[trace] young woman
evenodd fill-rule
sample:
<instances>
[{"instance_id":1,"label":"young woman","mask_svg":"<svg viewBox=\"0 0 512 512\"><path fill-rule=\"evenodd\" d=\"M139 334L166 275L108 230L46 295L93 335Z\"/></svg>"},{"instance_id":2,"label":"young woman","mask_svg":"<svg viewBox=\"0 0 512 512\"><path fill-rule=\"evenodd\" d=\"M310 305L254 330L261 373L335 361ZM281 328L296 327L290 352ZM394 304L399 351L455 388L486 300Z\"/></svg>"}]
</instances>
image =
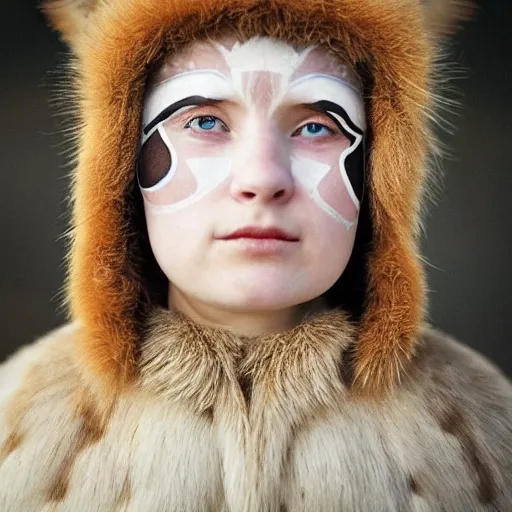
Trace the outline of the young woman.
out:
<instances>
[{"instance_id":1,"label":"young woman","mask_svg":"<svg viewBox=\"0 0 512 512\"><path fill-rule=\"evenodd\" d=\"M46 12L76 53L76 94L81 120L74 194L74 237L70 255L68 292L72 322L13 356L0 370L0 511L119 511L463 511L508 510L512 503L512 386L499 371L479 355L425 325L424 282L417 251L419 215L428 180L428 154L435 143L429 122L435 101L433 69L439 36L467 12L461 2L356 0L210 0L144 0L52 1L45 3Z\"/></svg>"}]
</instances>

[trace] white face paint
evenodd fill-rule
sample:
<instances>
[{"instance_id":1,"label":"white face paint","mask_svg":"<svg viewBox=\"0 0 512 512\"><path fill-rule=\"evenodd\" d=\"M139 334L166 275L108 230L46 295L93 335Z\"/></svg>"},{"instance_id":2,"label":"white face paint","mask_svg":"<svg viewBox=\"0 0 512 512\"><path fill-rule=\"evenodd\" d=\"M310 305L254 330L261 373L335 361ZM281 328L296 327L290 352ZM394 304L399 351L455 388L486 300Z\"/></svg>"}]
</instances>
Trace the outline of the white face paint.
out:
<instances>
[{"instance_id":1,"label":"white face paint","mask_svg":"<svg viewBox=\"0 0 512 512\"><path fill-rule=\"evenodd\" d=\"M363 180L363 135L366 128L364 108L356 77L335 59L318 48L297 51L287 44L266 38L254 38L245 43L223 41L194 43L190 48L166 62L160 71L157 83L149 89L144 106L142 144L138 172L152 248L159 264L174 285L205 302L215 302L219 289L229 289L227 302L233 307L243 307L240 285L251 291L253 307L272 307L273 302L295 305L320 295L334 283L345 267L353 247ZM272 267L254 265L258 251L237 250L231 243L232 253L225 254L229 243L219 244L219 236L249 225L260 227L277 227L297 234L300 242L277 251L283 258ZM213 276L223 275L223 269L229 274L216 289L212 282ZM240 263L242 254L246 261L237 274L233 258ZM309 273L311 264L321 267L317 273ZM269 293L282 282L279 295Z\"/></svg>"},{"instance_id":2,"label":"white face paint","mask_svg":"<svg viewBox=\"0 0 512 512\"><path fill-rule=\"evenodd\" d=\"M226 153L223 158L195 157L195 168L207 169L208 175L198 174L188 165L198 186L190 197L168 207L153 204L154 192L170 182L177 168L178 153L172 143L173 135L161 127L175 115L195 106L194 97L242 103L247 110L259 110L269 120L284 103L307 104L330 102L334 110L341 107L344 117L338 112L326 110L346 133L353 137L352 143L341 150L337 164L339 174L354 205L359 211L359 201L347 175L345 161L348 155L361 148L365 126L364 108L360 94L353 84L334 75L315 73L304 74L299 71L314 48L298 52L288 45L267 38L254 38L243 44L235 43L230 50L215 42L211 47L212 51L217 50L217 69L201 70L196 64L193 71L182 71L161 83L148 96L145 103L143 122L145 130L142 141L143 145L157 131L170 152L170 165L168 174L157 184L151 187L142 187L147 206L156 212L169 213L192 204L206 195L228 178L232 162L231 155ZM323 211L348 228L354 226L354 220L344 217L325 201L318 189L319 184L333 167L311 158L299 158L291 153L289 157L294 177L308 192L310 196ZM203 158L203 164L198 167L197 160ZM192 67L189 60L187 68Z\"/></svg>"}]
</instances>

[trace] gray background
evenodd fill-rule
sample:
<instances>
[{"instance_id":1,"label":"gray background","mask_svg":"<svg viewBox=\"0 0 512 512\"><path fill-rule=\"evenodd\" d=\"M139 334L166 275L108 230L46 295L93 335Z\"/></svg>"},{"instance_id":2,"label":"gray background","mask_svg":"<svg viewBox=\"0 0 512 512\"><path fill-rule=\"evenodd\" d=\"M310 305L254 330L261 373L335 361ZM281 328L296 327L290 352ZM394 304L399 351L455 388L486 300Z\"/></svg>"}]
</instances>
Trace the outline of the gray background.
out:
<instances>
[{"instance_id":1,"label":"gray background","mask_svg":"<svg viewBox=\"0 0 512 512\"><path fill-rule=\"evenodd\" d=\"M444 162L445 178L439 200L428 219L424 252L428 265L431 318L434 324L479 350L512 376L512 317L510 313L512 281L510 262L512 239L511 221L512 159L512 70L511 3L507 0L486 0L477 17L458 34L451 47L452 60L465 69L464 79L455 81L463 106L452 120L458 127L455 135L443 137L452 149L453 158ZM61 123L49 103L62 77L56 71L66 61L65 48L46 26L43 17L36 11L35 2L12 0L0 7L3 29L0 33L1 188L4 192L0 203L1 235L0 258L0 309L1 313L0 360L16 349L64 321L60 292L64 276L63 262L65 243L61 236L66 228L67 168Z\"/></svg>"}]
</instances>

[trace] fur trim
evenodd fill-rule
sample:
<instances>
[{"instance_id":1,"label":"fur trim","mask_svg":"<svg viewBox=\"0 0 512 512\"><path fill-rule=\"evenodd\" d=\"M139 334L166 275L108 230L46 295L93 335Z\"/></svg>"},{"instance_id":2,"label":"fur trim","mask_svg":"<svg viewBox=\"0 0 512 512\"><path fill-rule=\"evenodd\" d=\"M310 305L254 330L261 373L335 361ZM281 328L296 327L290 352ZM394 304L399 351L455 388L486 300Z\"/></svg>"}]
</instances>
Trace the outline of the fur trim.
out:
<instances>
[{"instance_id":1,"label":"fur trim","mask_svg":"<svg viewBox=\"0 0 512 512\"><path fill-rule=\"evenodd\" d=\"M72 48L78 44L81 34L85 32L89 24L93 22L92 19L93 12L99 1L100 0L42 0L41 8L48 18L53 28L61 33L63 40L67 42Z\"/></svg>"},{"instance_id":2,"label":"fur trim","mask_svg":"<svg viewBox=\"0 0 512 512\"><path fill-rule=\"evenodd\" d=\"M434 32L444 35L453 33L456 29L461 21L467 21L472 17L475 11L476 7L475 3L471 0L422 0L425 5L426 19L428 24Z\"/></svg>"},{"instance_id":3,"label":"fur trim","mask_svg":"<svg viewBox=\"0 0 512 512\"><path fill-rule=\"evenodd\" d=\"M241 36L266 35L296 43L322 45L369 72L371 85L367 100L372 137L369 179L373 231L365 307L359 328L359 339L351 355L356 387L370 391L390 390L410 364L423 316L424 292L422 268L416 256L421 207L428 177L427 153L434 143L429 123L432 113L432 66L436 56L431 31L425 21L423 8L417 0L321 0L309 3L302 0L195 0L162 2L158 0L109 0L84 8L83 2L46 2L46 13L51 13L49 6L69 7L70 11L54 11L53 24L63 29L65 38L73 42L78 59L78 91L82 129L80 134L78 165L74 181L74 237L70 264L68 294L73 316L85 326L78 349L89 370L106 383L108 391L114 393L135 376L145 317L154 306L148 290L140 238L134 214L134 164L139 138L142 96L149 67L166 52L174 52L191 40L231 29ZM82 30L85 17L74 23L77 8L87 14L96 6L86 30ZM451 20L463 11L451 10Z\"/></svg>"},{"instance_id":4,"label":"fur trim","mask_svg":"<svg viewBox=\"0 0 512 512\"><path fill-rule=\"evenodd\" d=\"M88 26L93 23L92 16L100 0L43 0L41 8L50 21L54 29L60 32L64 40L73 47L78 41L82 33L86 31ZM466 21L472 17L475 9L475 4L473 0L418 0L424 4L426 24L434 33L443 34L452 33L461 21Z\"/></svg>"}]
</instances>

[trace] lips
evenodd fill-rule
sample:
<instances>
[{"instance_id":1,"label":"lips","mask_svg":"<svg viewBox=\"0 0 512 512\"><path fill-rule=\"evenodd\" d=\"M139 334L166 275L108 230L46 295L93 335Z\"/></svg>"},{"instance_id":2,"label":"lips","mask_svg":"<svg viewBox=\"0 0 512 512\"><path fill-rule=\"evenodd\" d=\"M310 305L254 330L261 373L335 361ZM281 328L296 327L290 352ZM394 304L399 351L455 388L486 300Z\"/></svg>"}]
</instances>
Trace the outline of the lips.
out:
<instances>
[{"instance_id":1,"label":"lips","mask_svg":"<svg viewBox=\"0 0 512 512\"><path fill-rule=\"evenodd\" d=\"M279 240L293 242L300 240L297 237L277 227L269 227L265 228L259 227L249 226L247 227L241 228L225 236L220 237L221 240L231 240L243 238L256 239Z\"/></svg>"}]
</instances>

